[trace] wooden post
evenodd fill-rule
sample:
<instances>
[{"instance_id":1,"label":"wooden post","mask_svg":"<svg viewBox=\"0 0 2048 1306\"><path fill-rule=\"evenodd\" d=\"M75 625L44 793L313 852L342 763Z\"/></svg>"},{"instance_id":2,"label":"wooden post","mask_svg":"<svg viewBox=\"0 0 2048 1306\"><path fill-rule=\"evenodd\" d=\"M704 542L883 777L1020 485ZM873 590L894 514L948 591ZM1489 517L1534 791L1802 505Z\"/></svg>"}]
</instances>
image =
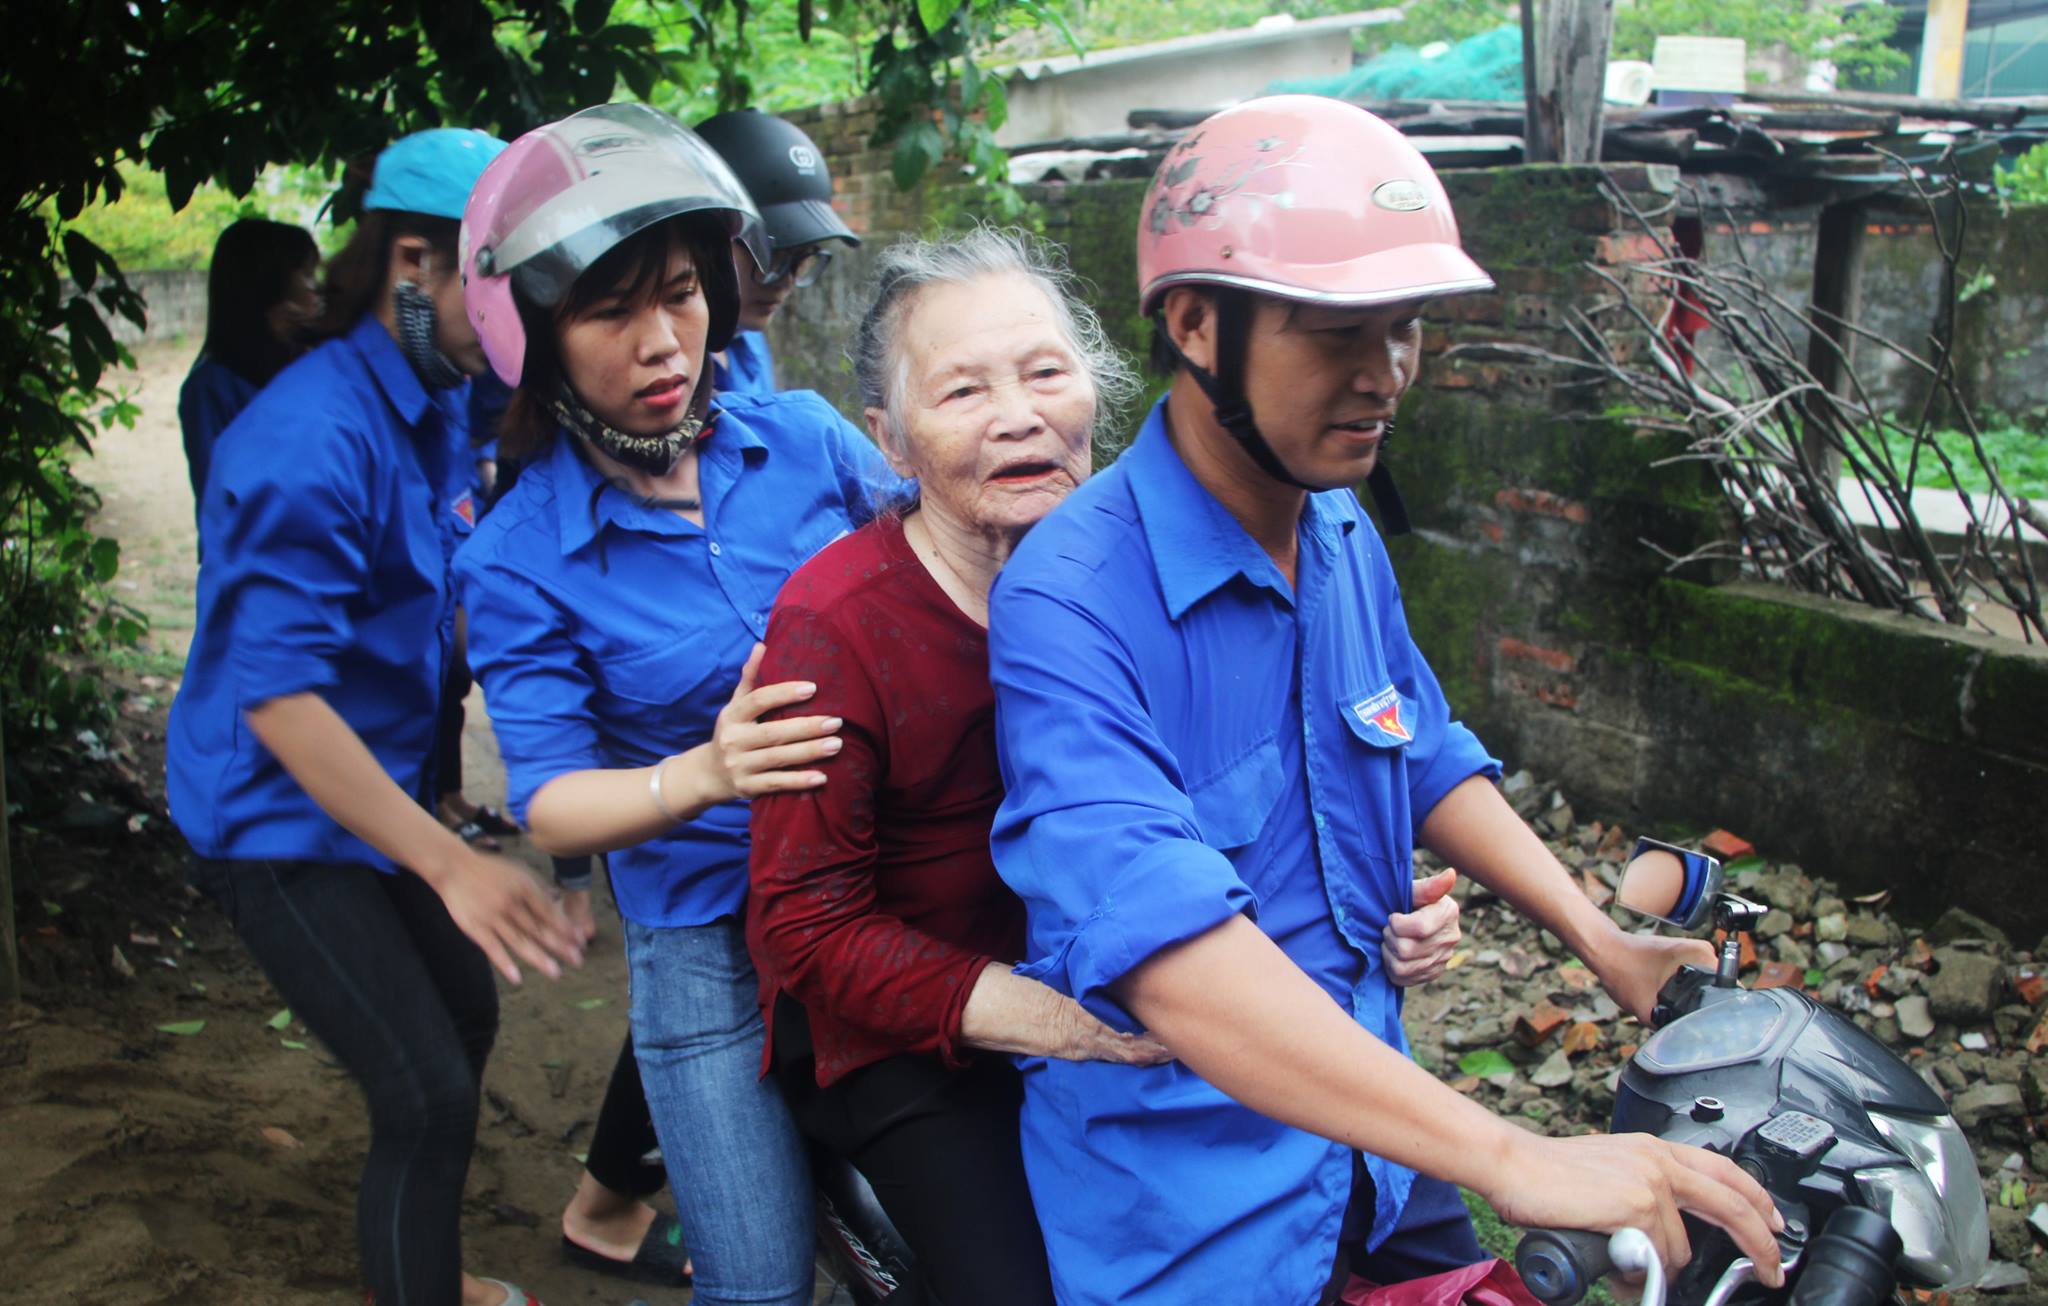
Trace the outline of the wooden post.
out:
<instances>
[{"instance_id":1,"label":"wooden post","mask_svg":"<svg viewBox=\"0 0 2048 1306\"><path fill-rule=\"evenodd\" d=\"M5 752L4 733L0 733L0 1009L17 1001L21 992L11 866L10 836L5 781Z\"/></svg>"},{"instance_id":2,"label":"wooden post","mask_svg":"<svg viewBox=\"0 0 2048 1306\"><path fill-rule=\"evenodd\" d=\"M1867 216L1864 205L1853 201L1837 201L1821 209L1816 237L1811 304L1814 311L1806 365L1817 382L1830 393L1841 393L1846 370L1844 354L1853 350L1854 337L1840 322L1855 320L1860 311L1861 259ZM1809 463L1832 480L1840 475L1840 456L1815 432L1808 431L1803 441Z\"/></svg>"},{"instance_id":3,"label":"wooden post","mask_svg":"<svg viewBox=\"0 0 2048 1306\"><path fill-rule=\"evenodd\" d=\"M1600 162L1606 68L1611 47L1614 0L1545 0L1540 16L1533 12L1533 0L1523 0L1525 99L1525 159L1530 162L1593 163Z\"/></svg>"},{"instance_id":4,"label":"wooden post","mask_svg":"<svg viewBox=\"0 0 2048 1306\"><path fill-rule=\"evenodd\" d=\"M1918 74L1917 94L1924 97L1955 98L1960 96L1964 58L1969 0L1928 0Z\"/></svg>"}]
</instances>

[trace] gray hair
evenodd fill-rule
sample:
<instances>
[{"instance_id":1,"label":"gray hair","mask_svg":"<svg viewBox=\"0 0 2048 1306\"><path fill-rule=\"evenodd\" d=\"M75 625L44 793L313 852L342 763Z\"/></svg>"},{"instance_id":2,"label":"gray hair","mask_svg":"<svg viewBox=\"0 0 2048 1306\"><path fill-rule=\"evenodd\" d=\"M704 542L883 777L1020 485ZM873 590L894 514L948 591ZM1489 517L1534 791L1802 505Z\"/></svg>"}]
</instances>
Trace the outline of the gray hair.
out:
<instances>
[{"instance_id":1,"label":"gray hair","mask_svg":"<svg viewBox=\"0 0 2048 1306\"><path fill-rule=\"evenodd\" d=\"M1141 393L1141 382L1126 356L1111 342L1101 320L1082 298L1083 283L1067 266L1055 246L1023 230L980 225L961 235L934 240L904 238L882 252L877 261L874 299L859 325L851 355L862 406L883 412L886 439L900 455L906 434L902 400L908 386L910 361L901 347L902 326L920 293L931 286L966 284L988 276L1021 275L1040 288L1054 309L1057 328L1093 384L1097 403L1090 441Z\"/></svg>"}]
</instances>

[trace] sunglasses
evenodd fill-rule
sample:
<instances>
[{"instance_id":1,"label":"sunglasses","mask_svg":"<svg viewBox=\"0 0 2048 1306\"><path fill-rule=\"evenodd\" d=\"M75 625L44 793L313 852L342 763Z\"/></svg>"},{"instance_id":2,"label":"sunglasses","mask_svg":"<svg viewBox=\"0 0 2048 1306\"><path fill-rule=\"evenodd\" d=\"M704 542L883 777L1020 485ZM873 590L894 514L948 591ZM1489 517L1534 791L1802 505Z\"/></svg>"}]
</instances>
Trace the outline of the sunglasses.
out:
<instances>
[{"instance_id":1,"label":"sunglasses","mask_svg":"<svg viewBox=\"0 0 2048 1306\"><path fill-rule=\"evenodd\" d=\"M815 284L832 260L833 252L817 245L808 245L779 252L774 255L768 267L757 274L756 280L763 286L780 284L786 277L795 288L804 288Z\"/></svg>"}]
</instances>

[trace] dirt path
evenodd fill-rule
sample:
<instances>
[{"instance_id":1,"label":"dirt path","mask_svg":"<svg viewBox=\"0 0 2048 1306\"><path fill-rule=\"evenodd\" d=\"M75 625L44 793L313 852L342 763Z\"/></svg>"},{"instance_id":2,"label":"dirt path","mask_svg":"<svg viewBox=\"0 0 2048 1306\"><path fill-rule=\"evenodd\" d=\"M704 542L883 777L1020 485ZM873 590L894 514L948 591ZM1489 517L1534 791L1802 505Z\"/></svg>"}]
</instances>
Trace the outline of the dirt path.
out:
<instances>
[{"instance_id":1,"label":"dirt path","mask_svg":"<svg viewBox=\"0 0 2048 1306\"><path fill-rule=\"evenodd\" d=\"M54 1306L359 1302L351 1211L367 1127L356 1088L300 1026L271 1027L282 1004L215 911L168 891L166 903L137 903L134 935L114 941L137 974L120 992L46 990L31 995L42 1004L0 1019L0 1253L11 1301ZM687 1291L658 1292L563 1266L556 1215L577 1181L581 1152L625 1027L625 967L608 905L599 912L605 927L585 967L556 984L534 977L519 989L501 984L502 1026L487 1075L485 1107L463 1220L467 1263L477 1271L515 1280L551 1306L688 1301ZM83 474L104 496L100 526L123 542L120 594L152 617L150 647L124 668L166 682L154 690L168 703L190 639L196 578L191 501L175 412L177 388L192 357L189 345L146 347L131 378L144 414L135 430L109 432ZM479 697L472 696L465 744L469 795L500 803L503 774ZM183 1037L157 1027L204 1020L204 1028ZM521 841L510 850L539 869L545 861Z\"/></svg>"}]
</instances>

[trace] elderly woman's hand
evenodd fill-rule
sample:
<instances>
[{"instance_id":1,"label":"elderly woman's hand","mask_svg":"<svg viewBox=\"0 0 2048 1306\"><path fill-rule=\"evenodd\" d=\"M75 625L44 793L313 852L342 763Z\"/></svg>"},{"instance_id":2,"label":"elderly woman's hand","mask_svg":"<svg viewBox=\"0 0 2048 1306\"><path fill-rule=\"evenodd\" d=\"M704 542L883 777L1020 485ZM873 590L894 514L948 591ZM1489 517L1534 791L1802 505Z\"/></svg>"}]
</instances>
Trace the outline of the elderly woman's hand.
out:
<instances>
[{"instance_id":1,"label":"elderly woman's hand","mask_svg":"<svg viewBox=\"0 0 2048 1306\"><path fill-rule=\"evenodd\" d=\"M1392 983L1407 988L1426 983L1443 973L1462 934L1459 924L1460 906L1449 894L1458 877L1455 869L1447 869L1416 883L1413 890L1414 911L1391 914L1382 942L1382 956Z\"/></svg>"},{"instance_id":2,"label":"elderly woman's hand","mask_svg":"<svg viewBox=\"0 0 2048 1306\"><path fill-rule=\"evenodd\" d=\"M1075 1061L1098 1060L1141 1066L1158 1065L1173 1058L1169 1050L1150 1036L1118 1033L1096 1018L1077 1002L1038 981L1019 976L1001 964L990 964L982 970L962 1012L962 1040L977 1048Z\"/></svg>"}]
</instances>

